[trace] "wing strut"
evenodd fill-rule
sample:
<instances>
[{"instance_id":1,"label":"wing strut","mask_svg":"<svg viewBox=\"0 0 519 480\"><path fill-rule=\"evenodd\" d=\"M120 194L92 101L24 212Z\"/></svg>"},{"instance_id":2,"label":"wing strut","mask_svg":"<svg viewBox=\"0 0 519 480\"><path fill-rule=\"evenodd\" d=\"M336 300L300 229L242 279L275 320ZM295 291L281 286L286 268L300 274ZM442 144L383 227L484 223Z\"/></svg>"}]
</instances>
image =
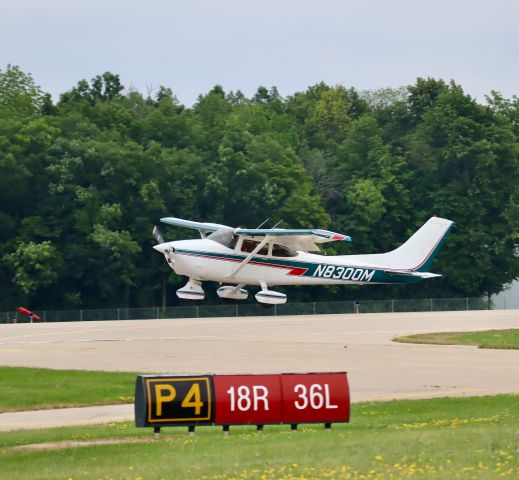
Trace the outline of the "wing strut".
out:
<instances>
[{"instance_id":1,"label":"wing strut","mask_svg":"<svg viewBox=\"0 0 519 480\"><path fill-rule=\"evenodd\" d=\"M271 236L267 235L265 237L254 249L237 267L237 268L228 275L228 278L231 278L235 276L253 257L271 238Z\"/></svg>"}]
</instances>

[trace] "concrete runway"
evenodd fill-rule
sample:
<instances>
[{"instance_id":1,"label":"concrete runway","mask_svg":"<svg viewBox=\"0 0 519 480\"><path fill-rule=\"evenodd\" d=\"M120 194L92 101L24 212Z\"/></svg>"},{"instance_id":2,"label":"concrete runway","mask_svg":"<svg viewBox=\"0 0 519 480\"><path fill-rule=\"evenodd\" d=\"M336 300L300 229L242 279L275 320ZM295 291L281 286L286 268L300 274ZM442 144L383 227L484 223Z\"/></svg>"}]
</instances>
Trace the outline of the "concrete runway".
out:
<instances>
[{"instance_id":1,"label":"concrete runway","mask_svg":"<svg viewBox=\"0 0 519 480\"><path fill-rule=\"evenodd\" d=\"M352 401L467 395L482 395L519 392L519 350L485 350L474 347L400 344L390 341L394 336L413 333L511 328L519 328L519 310L436 312L382 314L255 317L57 323L0 325L0 365L75 369L129 371L148 373L266 373L348 371Z\"/></svg>"}]
</instances>

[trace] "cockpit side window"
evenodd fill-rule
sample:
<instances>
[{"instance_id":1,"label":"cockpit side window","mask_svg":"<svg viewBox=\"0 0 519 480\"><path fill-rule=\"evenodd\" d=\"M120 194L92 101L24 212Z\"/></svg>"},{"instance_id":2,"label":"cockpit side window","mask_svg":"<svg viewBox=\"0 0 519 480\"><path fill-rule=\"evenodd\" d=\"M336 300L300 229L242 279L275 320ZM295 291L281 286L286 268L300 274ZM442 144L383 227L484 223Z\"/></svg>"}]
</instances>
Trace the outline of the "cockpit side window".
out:
<instances>
[{"instance_id":1,"label":"cockpit side window","mask_svg":"<svg viewBox=\"0 0 519 480\"><path fill-rule=\"evenodd\" d=\"M277 244L273 244L272 249L272 254L273 256L284 257L292 257L297 256L297 252L292 250L286 246Z\"/></svg>"},{"instance_id":2,"label":"cockpit side window","mask_svg":"<svg viewBox=\"0 0 519 480\"><path fill-rule=\"evenodd\" d=\"M255 240L244 239L241 246L241 251L243 252L250 253L257 247L260 242L254 241ZM268 253L268 245L264 245L257 253L257 254L262 255L267 255Z\"/></svg>"},{"instance_id":3,"label":"cockpit side window","mask_svg":"<svg viewBox=\"0 0 519 480\"><path fill-rule=\"evenodd\" d=\"M227 247L227 248L234 249L236 245L238 237L234 233L233 229L220 229L210 234L207 238Z\"/></svg>"}]
</instances>

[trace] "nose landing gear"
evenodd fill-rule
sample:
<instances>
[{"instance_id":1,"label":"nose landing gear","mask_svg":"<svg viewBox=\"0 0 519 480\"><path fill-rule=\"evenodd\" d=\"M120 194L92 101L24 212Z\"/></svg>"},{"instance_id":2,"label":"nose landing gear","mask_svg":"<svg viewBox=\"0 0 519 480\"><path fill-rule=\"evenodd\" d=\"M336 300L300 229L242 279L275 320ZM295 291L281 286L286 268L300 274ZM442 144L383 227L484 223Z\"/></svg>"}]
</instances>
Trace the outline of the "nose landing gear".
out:
<instances>
[{"instance_id":1,"label":"nose landing gear","mask_svg":"<svg viewBox=\"0 0 519 480\"><path fill-rule=\"evenodd\" d=\"M205 297L205 293L202 287L202 282L190 278L186 285L180 289L176 291L177 296L182 299L189 300L203 300Z\"/></svg>"}]
</instances>

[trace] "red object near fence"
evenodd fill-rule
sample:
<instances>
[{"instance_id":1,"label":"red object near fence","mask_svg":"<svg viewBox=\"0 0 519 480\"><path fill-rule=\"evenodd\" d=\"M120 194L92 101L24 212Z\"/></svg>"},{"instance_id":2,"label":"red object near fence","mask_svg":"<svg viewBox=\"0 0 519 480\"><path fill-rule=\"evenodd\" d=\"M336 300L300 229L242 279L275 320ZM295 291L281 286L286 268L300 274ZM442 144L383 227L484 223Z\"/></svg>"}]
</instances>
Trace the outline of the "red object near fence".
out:
<instances>
[{"instance_id":1,"label":"red object near fence","mask_svg":"<svg viewBox=\"0 0 519 480\"><path fill-rule=\"evenodd\" d=\"M40 317L36 314L33 312L29 310L24 307L21 306L17 308L18 312L31 318L36 321L41 321L41 317Z\"/></svg>"}]
</instances>

